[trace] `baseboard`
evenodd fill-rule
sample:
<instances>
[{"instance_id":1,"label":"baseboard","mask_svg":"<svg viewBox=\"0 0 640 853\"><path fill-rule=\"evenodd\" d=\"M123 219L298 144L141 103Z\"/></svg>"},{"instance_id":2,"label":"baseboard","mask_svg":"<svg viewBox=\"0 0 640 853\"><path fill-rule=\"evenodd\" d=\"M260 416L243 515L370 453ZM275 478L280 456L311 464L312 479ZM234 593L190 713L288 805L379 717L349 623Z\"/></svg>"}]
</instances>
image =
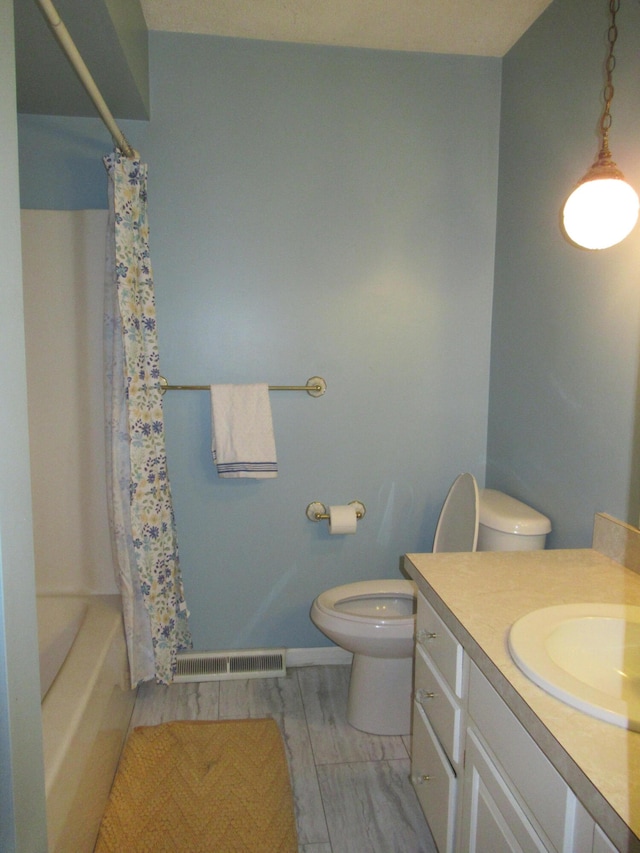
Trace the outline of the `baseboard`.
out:
<instances>
[{"instance_id":1,"label":"baseboard","mask_svg":"<svg viewBox=\"0 0 640 853\"><path fill-rule=\"evenodd\" d=\"M353 654L337 646L332 647L298 648L286 648L286 663L287 667L322 665L340 665L351 664Z\"/></svg>"}]
</instances>

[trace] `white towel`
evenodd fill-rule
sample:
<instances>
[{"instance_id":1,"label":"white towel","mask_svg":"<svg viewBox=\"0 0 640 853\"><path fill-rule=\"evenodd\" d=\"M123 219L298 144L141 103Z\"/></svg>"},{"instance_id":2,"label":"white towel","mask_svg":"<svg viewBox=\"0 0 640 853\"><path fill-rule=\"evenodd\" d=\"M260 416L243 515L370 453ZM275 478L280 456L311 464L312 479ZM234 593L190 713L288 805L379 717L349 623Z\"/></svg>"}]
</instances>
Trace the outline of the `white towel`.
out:
<instances>
[{"instance_id":1,"label":"white towel","mask_svg":"<svg viewBox=\"0 0 640 853\"><path fill-rule=\"evenodd\" d=\"M268 385L264 383L241 385L224 384L211 386L212 426L212 454L221 478L273 478L277 476L277 463Z\"/></svg>"}]
</instances>

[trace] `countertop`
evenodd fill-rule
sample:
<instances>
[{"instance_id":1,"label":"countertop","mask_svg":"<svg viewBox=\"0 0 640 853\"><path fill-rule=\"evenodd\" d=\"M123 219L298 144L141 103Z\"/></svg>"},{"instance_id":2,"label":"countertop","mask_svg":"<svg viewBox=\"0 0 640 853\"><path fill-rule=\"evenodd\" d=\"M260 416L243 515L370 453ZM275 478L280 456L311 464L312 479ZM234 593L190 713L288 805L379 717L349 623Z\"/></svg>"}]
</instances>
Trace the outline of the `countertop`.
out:
<instances>
[{"instance_id":1,"label":"countertop","mask_svg":"<svg viewBox=\"0 0 640 853\"><path fill-rule=\"evenodd\" d=\"M621 603L640 606L640 575L591 548L522 552L478 552L466 554L408 554L404 566L428 600L584 805L620 851L640 851L640 734L602 721L574 709L544 691L522 674L511 658L507 643L509 627L520 617L538 608L577 602Z\"/></svg>"}]
</instances>

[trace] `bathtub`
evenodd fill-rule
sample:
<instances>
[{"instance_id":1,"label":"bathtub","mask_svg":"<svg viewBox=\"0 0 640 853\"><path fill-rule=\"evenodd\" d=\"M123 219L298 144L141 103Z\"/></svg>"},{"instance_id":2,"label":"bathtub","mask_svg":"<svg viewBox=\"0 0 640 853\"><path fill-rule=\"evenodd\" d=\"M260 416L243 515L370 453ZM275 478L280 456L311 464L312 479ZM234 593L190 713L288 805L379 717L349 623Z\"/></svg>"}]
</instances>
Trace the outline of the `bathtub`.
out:
<instances>
[{"instance_id":1,"label":"bathtub","mask_svg":"<svg viewBox=\"0 0 640 853\"><path fill-rule=\"evenodd\" d=\"M120 596L39 596L37 601L41 680L43 737L49 853L90 853L93 848L132 712L136 691L130 689Z\"/></svg>"}]
</instances>

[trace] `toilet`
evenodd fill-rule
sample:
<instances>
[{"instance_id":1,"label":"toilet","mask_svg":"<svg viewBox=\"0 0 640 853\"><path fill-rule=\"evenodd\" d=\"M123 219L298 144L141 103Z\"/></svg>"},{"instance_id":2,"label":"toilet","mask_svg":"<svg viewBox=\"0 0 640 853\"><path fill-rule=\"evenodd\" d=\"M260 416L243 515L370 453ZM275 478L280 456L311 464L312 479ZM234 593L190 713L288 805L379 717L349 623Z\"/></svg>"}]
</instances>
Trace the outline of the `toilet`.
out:
<instances>
[{"instance_id":1,"label":"toilet","mask_svg":"<svg viewBox=\"0 0 640 853\"><path fill-rule=\"evenodd\" d=\"M484 489L480 492L479 515L479 525L477 547L477 551L509 551L540 550L545 548L547 534L551 531L551 524L548 518L531 507L510 496L494 489Z\"/></svg>"},{"instance_id":2,"label":"toilet","mask_svg":"<svg viewBox=\"0 0 640 853\"><path fill-rule=\"evenodd\" d=\"M413 654L417 589L414 581L399 579L354 582L332 588L320 594L313 603L310 616L317 628L339 646L353 653L347 711L348 722L357 729L378 735L401 735L410 733ZM501 492L491 489L478 490L476 480L470 473L458 475L451 487L442 508L434 537L433 552L507 551L543 549L551 526L549 519L529 506Z\"/></svg>"}]
</instances>

